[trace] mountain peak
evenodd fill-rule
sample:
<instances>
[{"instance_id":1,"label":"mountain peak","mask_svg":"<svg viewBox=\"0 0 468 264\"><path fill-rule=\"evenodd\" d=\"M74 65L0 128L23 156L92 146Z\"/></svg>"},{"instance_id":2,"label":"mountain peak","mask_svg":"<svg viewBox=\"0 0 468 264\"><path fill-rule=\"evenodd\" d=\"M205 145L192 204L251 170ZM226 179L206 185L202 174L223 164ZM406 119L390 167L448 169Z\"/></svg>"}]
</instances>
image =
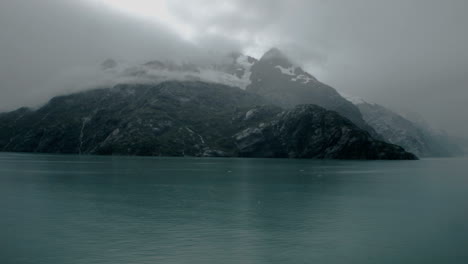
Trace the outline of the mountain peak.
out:
<instances>
[{"instance_id":1,"label":"mountain peak","mask_svg":"<svg viewBox=\"0 0 468 264\"><path fill-rule=\"evenodd\" d=\"M277 48L272 48L264 54L260 60L263 64L265 64L275 66L279 66L285 68L290 68L294 66L290 59L280 50Z\"/></svg>"},{"instance_id":2,"label":"mountain peak","mask_svg":"<svg viewBox=\"0 0 468 264\"><path fill-rule=\"evenodd\" d=\"M263 60L268 59L284 59L288 60L285 54L279 49L275 47L273 47L263 55L261 59Z\"/></svg>"}]
</instances>

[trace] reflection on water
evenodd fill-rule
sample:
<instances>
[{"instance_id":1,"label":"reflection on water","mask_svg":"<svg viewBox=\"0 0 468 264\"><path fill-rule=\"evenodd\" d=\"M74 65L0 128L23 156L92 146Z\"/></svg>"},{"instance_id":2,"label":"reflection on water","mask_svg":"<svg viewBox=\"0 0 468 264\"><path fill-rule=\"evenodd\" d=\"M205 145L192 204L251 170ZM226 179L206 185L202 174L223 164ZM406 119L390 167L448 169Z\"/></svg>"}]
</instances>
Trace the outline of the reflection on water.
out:
<instances>
[{"instance_id":1,"label":"reflection on water","mask_svg":"<svg viewBox=\"0 0 468 264\"><path fill-rule=\"evenodd\" d=\"M468 263L468 182L463 159L438 159L417 161L381 162L237 159L148 158L116 157L90 157L46 155L0 154L0 263L260 263Z\"/></svg>"}]
</instances>

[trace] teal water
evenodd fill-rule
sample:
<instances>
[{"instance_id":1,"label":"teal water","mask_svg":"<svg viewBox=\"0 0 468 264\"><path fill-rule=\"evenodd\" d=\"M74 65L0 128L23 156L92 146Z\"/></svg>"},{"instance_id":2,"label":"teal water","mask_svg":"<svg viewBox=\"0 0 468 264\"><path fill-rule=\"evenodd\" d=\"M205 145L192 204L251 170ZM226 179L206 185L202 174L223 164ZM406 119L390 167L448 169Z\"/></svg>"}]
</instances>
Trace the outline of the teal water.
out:
<instances>
[{"instance_id":1,"label":"teal water","mask_svg":"<svg viewBox=\"0 0 468 264\"><path fill-rule=\"evenodd\" d=\"M0 263L40 264L97 263L282 263L425 263L468 263L468 159L432 159L417 161L374 162L286 160L105 157L90 157L16 154L0 154Z\"/></svg>"}]
</instances>

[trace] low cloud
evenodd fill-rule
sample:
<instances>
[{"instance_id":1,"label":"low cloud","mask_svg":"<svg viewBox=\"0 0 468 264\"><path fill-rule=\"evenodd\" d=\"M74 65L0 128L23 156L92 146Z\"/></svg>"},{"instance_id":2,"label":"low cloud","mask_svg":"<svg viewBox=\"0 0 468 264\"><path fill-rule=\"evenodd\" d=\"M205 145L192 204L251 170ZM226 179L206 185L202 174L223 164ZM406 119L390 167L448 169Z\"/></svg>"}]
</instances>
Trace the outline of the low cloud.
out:
<instances>
[{"instance_id":1,"label":"low cloud","mask_svg":"<svg viewBox=\"0 0 468 264\"><path fill-rule=\"evenodd\" d=\"M272 46L277 46L321 80L348 94L356 95L401 111L408 109L421 114L434 125L447 128L450 132L461 135L468 132L467 102L468 98L468 54L465 50L468 45L468 37L466 33L468 2L463 0L415 0L411 1L357 0L310 1L250 0L217 1L213 0L154 0L165 7L165 18L150 19L112 8L102 0L4 0L0 4L0 110L7 110L44 101L56 94L87 83L79 78L70 76L90 76L89 70L108 58L138 63L155 59L168 59L184 61L211 61L230 51L239 50L257 57ZM134 0L142 3L148 0Z\"/></svg>"}]
</instances>

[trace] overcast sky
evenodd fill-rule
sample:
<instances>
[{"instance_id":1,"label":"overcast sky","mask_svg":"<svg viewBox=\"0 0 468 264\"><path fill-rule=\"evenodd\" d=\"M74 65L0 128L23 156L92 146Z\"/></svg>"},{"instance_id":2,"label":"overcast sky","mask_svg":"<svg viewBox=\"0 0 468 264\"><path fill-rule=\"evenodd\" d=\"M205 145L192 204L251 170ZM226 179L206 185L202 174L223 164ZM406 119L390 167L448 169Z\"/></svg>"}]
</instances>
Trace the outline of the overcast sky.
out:
<instances>
[{"instance_id":1,"label":"overcast sky","mask_svg":"<svg viewBox=\"0 0 468 264\"><path fill-rule=\"evenodd\" d=\"M468 18L468 1L464 0L283 0L105 0L0 0L0 110L10 110L23 105L33 105L43 102L52 96L67 91L75 74L98 64L108 57L131 62L155 59L206 60L234 50L239 50L256 57L273 46L279 47L318 78L347 94L359 96L397 110L420 113L428 122L437 127L444 127L453 134L462 135L468 132Z\"/></svg>"}]
</instances>

